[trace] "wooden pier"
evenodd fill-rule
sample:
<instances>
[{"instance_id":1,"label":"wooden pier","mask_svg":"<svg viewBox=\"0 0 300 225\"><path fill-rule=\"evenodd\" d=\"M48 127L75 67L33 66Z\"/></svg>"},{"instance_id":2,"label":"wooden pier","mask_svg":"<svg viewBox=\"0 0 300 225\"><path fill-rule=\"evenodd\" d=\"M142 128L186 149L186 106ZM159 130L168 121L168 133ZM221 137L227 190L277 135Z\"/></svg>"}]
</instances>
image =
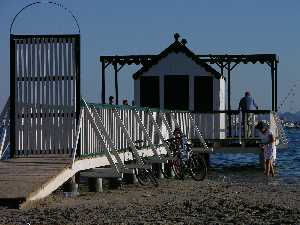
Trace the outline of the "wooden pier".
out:
<instances>
[{"instance_id":1,"label":"wooden pier","mask_svg":"<svg viewBox=\"0 0 300 225\"><path fill-rule=\"evenodd\" d=\"M194 144L193 150L203 154L222 152L228 153L249 152L257 153L259 144L254 127L259 118L268 122L273 133L279 140L279 145L287 145L287 140L276 112L264 110L249 112L255 114L250 137L243 138L244 131L241 112L230 110L216 110L204 112L169 110L154 108L122 106L89 103L82 99L80 93L80 35L11 35L11 69L10 98L4 110L0 115L0 130L4 131L0 141L0 159L11 158L0 161L0 203L10 203L21 206L30 202L46 197L81 171L88 174L98 175L90 169L107 167L111 169L104 175L113 174L119 177L133 168L145 168L149 167L143 159L150 158L153 163L165 163L170 153L166 140L174 137L173 132L175 128L180 128L181 132ZM124 162L135 160L130 166ZM142 146L137 147L136 142L141 142ZM106 64L102 61L104 70Z\"/></svg>"}]
</instances>

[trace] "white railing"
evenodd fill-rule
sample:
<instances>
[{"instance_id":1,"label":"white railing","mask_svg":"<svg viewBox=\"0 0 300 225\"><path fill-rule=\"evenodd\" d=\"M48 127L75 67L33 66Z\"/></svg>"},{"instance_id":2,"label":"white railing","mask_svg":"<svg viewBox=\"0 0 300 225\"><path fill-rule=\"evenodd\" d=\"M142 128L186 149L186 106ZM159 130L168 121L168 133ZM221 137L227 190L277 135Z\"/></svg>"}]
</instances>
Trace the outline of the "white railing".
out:
<instances>
[{"instance_id":1,"label":"white railing","mask_svg":"<svg viewBox=\"0 0 300 225\"><path fill-rule=\"evenodd\" d=\"M9 97L0 115L0 159L5 159L9 158L10 154L9 150L10 144L10 116L9 114L10 100Z\"/></svg>"},{"instance_id":2,"label":"white railing","mask_svg":"<svg viewBox=\"0 0 300 225\"><path fill-rule=\"evenodd\" d=\"M97 140L93 126L92 117L96 118L98 116L98 122L101 132L105 131L105 140L110 140L110 146L114 146L115 151L119 151L129 149L135 149L135 141L143 141L142 144L145 148L149 148L158 159L160 157L159 148L162 146L166 148L165 140L173 137L173 131L177 125L187 137L189 139L199 139L204 148L208 148L206 144L199 128L197 127L194 116L188 112L174 112L170 111L166 112L152 111L147 108L127 107L125 106L99 105L88 103L83 109L83 118L81 138L80 155L82 156L86 156L103 153L105 146L93 143ZM87 116L87 111L90 107L92 118L91 116Z\"/></svg>"}]
</instances>

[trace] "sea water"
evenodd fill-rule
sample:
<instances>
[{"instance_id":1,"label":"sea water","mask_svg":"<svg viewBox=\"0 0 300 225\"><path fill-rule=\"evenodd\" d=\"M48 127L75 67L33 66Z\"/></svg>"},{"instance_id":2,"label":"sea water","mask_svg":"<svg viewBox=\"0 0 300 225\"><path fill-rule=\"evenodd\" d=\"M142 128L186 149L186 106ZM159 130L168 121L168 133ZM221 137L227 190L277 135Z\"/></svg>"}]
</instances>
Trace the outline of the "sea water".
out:
<instances>
[{"instance_id":1,"label":"sea water","mask_svg":"<svg viewBox=\"0 0 300 225\"><path fill-rule=\"evenodd\" d=\"M210 157L210 164L211 166L209 175L213 178L224 181L236 182L259 182L264 180L263 170L260 165L259 160L259 156L256 154L220 154L212 154ZM288 149L277 149L277 158L275 164L276 177L273 179L281 183L288 184L300 184L300 129L287 129L286 132L289 142Z\"/></svg>"}]
</instances>

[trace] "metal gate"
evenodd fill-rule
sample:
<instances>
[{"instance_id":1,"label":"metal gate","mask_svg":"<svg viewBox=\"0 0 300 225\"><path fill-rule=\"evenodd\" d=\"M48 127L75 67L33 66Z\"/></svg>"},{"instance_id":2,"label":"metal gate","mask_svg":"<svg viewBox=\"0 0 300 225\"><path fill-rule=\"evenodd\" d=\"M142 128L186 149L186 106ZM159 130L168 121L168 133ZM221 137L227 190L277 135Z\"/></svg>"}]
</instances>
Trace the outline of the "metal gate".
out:
<instances>
[{"instance_id":1,"label":"metal gate","mask_svg":"<svg viewBox=\"0 0 300 225\"><path fill-rule=\"evenodd\" d=\"M10 92L11 100L11 148L12 156L17 155L21 155L40 154L44 153L51 154L60 154L71 153L73 149L76 121L78 119L80 110L80 34L72 35L11 35L10 42L11 72L10 76L11 82Z\"/></svg>"}]
</instances>

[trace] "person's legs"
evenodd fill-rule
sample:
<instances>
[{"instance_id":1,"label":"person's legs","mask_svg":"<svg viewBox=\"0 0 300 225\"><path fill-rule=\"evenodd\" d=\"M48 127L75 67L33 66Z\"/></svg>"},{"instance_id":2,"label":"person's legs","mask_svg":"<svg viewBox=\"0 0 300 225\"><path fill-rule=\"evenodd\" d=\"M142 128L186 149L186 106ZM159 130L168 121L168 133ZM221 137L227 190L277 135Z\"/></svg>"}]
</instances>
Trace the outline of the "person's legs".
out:
<instances>
[{"instance_id":1,"label":"person's legs","mask_svg":"<svg viewBox=\"0 0 300 225\"><path fill-rule=\"evenodd\" d=\"M266 162L266 176L269 176L270 174L270 159L267 159Z\"/></svg>"},{"instance_id":2,"label":"person's legs","mask_svg":"<svg viewBox=\"0 0 300 225\"><path fill-rule=\"evenodd\" d=\"M241 133L242 137L246 137L246 121L245 114L246 113L242 112L242 120L241 129L242 129Z\"/></svg>"},{"instance_id":3,"label":"person's legs","mask_svg":"<svg viewBox=\"0 0 300 225\"><path fill-rule=\"evenodd\" d=\"M270 168L271 176L275 177L273 176L275 176L275 172L273 164L273 160L270 160Z\"/></svg>"},{"instance_id":4,"label":"person's legs","mask_svg":"<svg viewBox=\"0 0 300 225\"><path fill-rule=\"evenodd\" d=\"M251 137L252 135L254 136L253 132L252 134L254 123L254 114L252 113L247 113L247 138Z\"/></svg>"}]
</instances>

